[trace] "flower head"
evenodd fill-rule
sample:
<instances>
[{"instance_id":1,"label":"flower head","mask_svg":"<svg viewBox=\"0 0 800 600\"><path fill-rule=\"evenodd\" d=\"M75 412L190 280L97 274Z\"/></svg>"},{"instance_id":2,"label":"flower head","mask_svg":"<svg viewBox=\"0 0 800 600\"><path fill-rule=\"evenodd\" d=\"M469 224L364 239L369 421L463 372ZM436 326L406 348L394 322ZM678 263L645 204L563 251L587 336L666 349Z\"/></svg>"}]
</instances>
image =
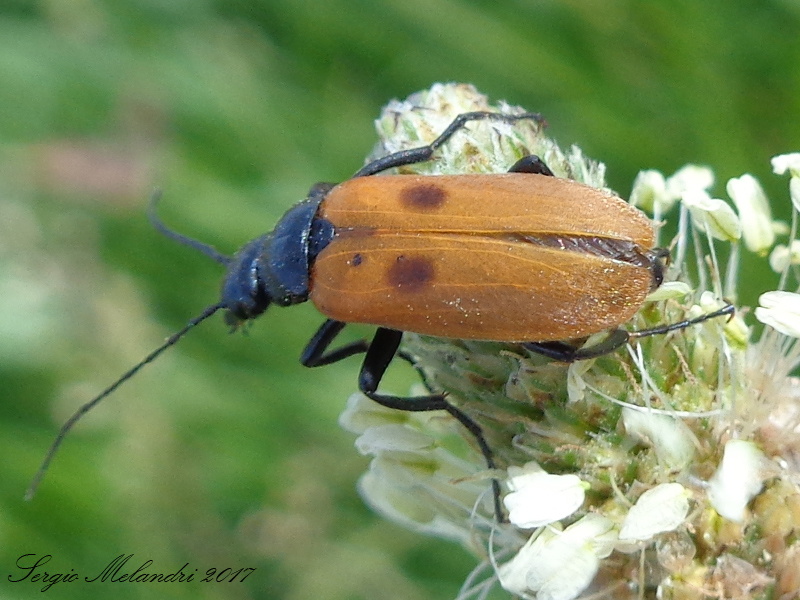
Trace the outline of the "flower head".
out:
<instances>
[{"instance_id":1,"label":"flower head","mask_svg":"<svg viewBox=\"0 0 800 600\"><path fill-rule=\"evenodd\" d=\"M495 568L495 576L462 591L461 598L478 597L496 580L510 593L537 600L622 597L695 599L709 590L741 589L746 577L748 594L790 598L800 593L800 385L790 374L800 362L800 296L784 292L798 252L791 238L772 260L782 273L779 291L763 295L754 316L765 326L758 337L745 322L747 312L644 338L597 358L565 364L512 344L404 335L403 348L432 390L443 393L481 427L500 469L489 471L472 435L447 415L396 412L372 406L360 396L343 421L360 435L357 447L374 458L360 489L369 503L385 515L413 529L461 542ZM710 168L690 165L669 176L648 169L637 177L630 200L666 223L658 235L674 232L664 280L624 328L634 332L709 314L735 299L742 239L747 250L764 256L784 229L772 221L769 203L758 181L746 173L725 186L733 203L713 196L714 175ZM402 168L407 173L435 174L504 172L524 155L537 154L556 175L605 189L605 166L584 156L577 146L564 151L534 121L473 123L438 149L433 161ZM459 114L483 109L515 114L523 110L503 104L493 106L470 85L440 85L388 106L376 124L381 140L376 156L428 144ZM789 197L800 208L800 154L775 158L774 171L791 174ZM503 478L508 522L493 522L490 479ZM566 343L591 345L603 342L606 333Z\"/></svg>"}]
</instances>

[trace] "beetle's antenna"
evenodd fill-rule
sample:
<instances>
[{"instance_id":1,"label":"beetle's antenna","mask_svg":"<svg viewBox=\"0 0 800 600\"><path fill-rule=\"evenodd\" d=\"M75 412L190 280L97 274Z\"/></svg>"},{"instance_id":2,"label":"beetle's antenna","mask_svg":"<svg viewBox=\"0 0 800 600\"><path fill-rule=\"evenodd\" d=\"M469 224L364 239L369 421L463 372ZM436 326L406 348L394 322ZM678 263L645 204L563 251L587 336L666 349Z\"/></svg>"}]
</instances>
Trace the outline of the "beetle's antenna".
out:
<instances>
[{"instance_id":1,"label":"beetle's antenna","mask_svg":"<svg viewBox=\"0 0 800 600\"><path fill-rule=\"evenodd\" d=\"M687 328L705 321L727 315L733 316L735 312L735 308L733 304L729 303L723 307L715 311L700 316L696 318L643 330L633 332L629 332L628 339L633 339L657 335L661 335L673 331Z\"/></svg>"},{"instance_id":2,"label":"beetle's antenna","mask_svg":"<svg viewBox=\"0 0 800 600\"><path fill-rule=\"evenodd\" d=\"M188 246L197 250L208 256L217 262L226 266L230 264L233 259L229 256L220 253L212 246L191 238L172 230L165 225L157 215L157 205L161 198L162 194L161 189L156 189L151 196L147 210L147 215L150 222L157 231L181 244Z\"/></svg>"},{"instance_id":3,"label":"beetle's antenna","mask_svg":"<svg viewBox=\"0 0 800 600\"><path fill-rule=\"evenodd\" d=\"M65 437L78 420L105 398L115 391L118 387L135 375L140 369L155 359L165 350L174 344L196 325L210 317L225 306L222 302L208 307L198 316L191 320L180 330L171 336L159 347L150 353L141 361L121 376L111 385L93 399L83 405L64 423L47 452L44 459L32 480L25 494L25 501L31 501L49 466Z\"/></svg>"}]
</instances>

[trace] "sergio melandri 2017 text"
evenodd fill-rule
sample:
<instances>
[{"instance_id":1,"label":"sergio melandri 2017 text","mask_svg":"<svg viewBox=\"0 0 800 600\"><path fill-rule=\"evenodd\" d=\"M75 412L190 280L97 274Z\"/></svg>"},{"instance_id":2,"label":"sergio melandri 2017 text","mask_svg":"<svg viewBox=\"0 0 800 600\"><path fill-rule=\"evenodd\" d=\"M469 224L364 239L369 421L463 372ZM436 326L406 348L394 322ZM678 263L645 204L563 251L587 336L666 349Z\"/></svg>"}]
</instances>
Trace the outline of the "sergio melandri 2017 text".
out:
<instances>
[{"instance_id":1,"label":"sergio melandri 2017 text","mask_svg":"<svg viewBox=\"0 0 800 600\"><path fill-rule=\"evenodd\" d=\"M133 561L129 567L128 562L133 560L133 554L121 554L108 563L100 572L82 577L72 569L68 572L48 572L43 567L52 560L52 555L39 555L31 553L22 555L16 560L16 567L20 571L19 576L9 575L8 580L13 583L32 582L45 584L40 591L45 592L57 583L73 583L80 580L89 583L168 583L197 581L205 583L242 583L256 568L251 567L235 569L228 567L221 569L213 567L206 570L201 578L199 568L192 569L187 562L174 572L156 572L151 568L154 560L148 559L137 565Z\"/></svg>"}]
</instances>

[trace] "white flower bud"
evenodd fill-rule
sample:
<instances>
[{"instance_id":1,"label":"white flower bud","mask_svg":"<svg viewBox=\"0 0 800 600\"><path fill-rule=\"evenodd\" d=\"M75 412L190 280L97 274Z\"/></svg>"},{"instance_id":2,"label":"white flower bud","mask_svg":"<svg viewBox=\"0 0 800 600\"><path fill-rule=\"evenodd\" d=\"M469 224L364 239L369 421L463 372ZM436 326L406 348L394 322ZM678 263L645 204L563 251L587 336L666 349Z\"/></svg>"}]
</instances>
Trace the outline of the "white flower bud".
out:
<instances>
[{"instance_id":1,"label":"white flower bud","mask_svg":"<svg viewBox=\"0 0 800 600\"><path fill-rule=\"evenodd\" d=\"M703 190L688 190L683 193L681 197L683 204L689 209L693 222L700 230L709 232L716 239L732 242L738 240L742 234L742 226L733 209L725 202L719 199L713 199Z\"/></svg>"},{"instance_id":2,"label":"white flower bud","mask_svg":"<svg viewBox=\"0 0 800 600\"><path fill-rule=\"evenodd\" d=\"M752 175L746 174L738 178L733 178L728 181L726 188L729 195L736 205L742 225L742 232L746 246L750 251L763 254L771 247L775 239L771 213L768 200L758 181Z\"/></svg>"},{"instance_id":3,"label":"white flower bud","mask_svg":"<svg viewBox=\"0 0 800 600\"><path fill-rule=\"evenodd\" d=\"M639 207L646 211L653 212L657 211L663 213L668 211L677 200L677 196L672 195L667 191L665 178L658 170L645 170L638 173L634 182L629 201L633 206Z\"/></svg>"}]
</instances>

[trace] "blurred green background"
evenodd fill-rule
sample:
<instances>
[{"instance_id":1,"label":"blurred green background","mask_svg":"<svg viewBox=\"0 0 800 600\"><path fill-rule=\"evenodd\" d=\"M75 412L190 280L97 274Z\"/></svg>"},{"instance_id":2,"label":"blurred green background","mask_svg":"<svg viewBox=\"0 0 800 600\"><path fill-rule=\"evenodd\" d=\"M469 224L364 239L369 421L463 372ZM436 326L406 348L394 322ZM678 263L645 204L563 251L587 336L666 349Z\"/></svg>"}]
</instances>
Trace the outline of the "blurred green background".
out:
<instances>
[{"instance_id":1,"label":"blurred green background","mask_svg":"<svg viewBox=\"0 0 800 600\"><path fill-rule=\"evenodd\" d=\"M367 464L335 421L356 384L357 358L320 370L302 369L296 358L321 320L311 305L269 312L244 334L229 335L220 317L204 324L82 421L65 443L33 503L22 502L23 491L64 418L217 298L221 268L211 261L154 233L143 214L153 186L163 187L162 216L170 225L227 253L265 230L316 181L342 181L355 171L376 142L371 123L384 103L446 80L473 83L494 101L502 99L546 114L553 137L607 163L610 185L626 197L638 169L657 168L668 174L689 161L714 167L719 197L728 178L749 171L762 181L780 216L788 218L786 180L770 174L769 157L800 148L800 7L796 0L617 1L377 0L4 0L0 5L0 574L0 598L40 598L40 584L8 582L24 574L14 566L20 554L53 555L46 571L95 575L118 554L134 554L129 566L153 559L152 572L169 572L188 562L189 569L257 567L244 583L59 583L46 593L48 598L417 599L454 597L474 560L459 548L413 535L375 517L359 502L354 483ZM745 257L745 304L776 281L760 262ZM385 387L404 390L413 377L400 367Z\"/></svg>"}]
</instances>

